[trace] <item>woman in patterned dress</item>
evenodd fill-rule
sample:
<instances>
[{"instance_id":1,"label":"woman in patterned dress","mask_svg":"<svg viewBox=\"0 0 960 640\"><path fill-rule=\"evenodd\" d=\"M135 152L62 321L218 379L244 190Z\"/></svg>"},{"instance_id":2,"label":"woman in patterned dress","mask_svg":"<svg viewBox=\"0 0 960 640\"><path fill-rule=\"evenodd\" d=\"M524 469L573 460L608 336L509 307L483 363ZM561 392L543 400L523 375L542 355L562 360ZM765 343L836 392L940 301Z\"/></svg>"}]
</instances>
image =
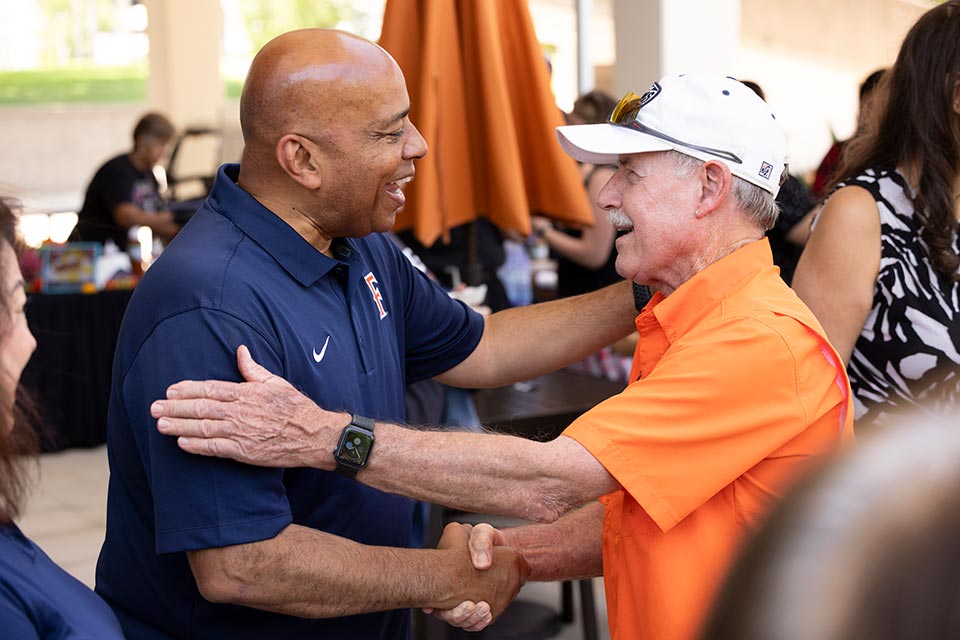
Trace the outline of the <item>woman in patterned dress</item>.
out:
<instances>
[{"instance_id":1,"label":"woman in patterned dress","mask_svg":"<svg viewBox=\"0 0 960 640\"><path fill-rule=\"evenodd\" d=\"M792 286L818 317L831 340L846 363L855 398L858 427L888 419L889 415L918 406L934 411L957 399L960 356L960 259L957 236L960 207L960 0L949 0L925 13L906 36L894 67L884 76L865 130L847 145L839 174L840 179L822 209L796 271Z\"/></svg>"}]
</instances>

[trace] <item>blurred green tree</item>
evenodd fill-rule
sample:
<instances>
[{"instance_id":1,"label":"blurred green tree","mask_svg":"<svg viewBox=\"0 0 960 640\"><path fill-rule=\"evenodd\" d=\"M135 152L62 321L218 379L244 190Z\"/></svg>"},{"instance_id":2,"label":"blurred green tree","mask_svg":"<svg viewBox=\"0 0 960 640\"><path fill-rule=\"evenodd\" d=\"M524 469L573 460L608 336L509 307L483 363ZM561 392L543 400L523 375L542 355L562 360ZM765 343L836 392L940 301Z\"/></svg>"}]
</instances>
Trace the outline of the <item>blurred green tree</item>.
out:
<instances>
[{"instance_id":1,"label":"blurred green tree","mask_svg":"<svg viewBox=\"0 0 960 640\"><path fill-rule=\"evenodd\" d=\"M257 51L267 42L281 33L298 28L317 27L331 28L337 26L341 21L354 19L356 12L349 0L241 0L244 20L253 50Z\"/></svg>"}]
</instances>

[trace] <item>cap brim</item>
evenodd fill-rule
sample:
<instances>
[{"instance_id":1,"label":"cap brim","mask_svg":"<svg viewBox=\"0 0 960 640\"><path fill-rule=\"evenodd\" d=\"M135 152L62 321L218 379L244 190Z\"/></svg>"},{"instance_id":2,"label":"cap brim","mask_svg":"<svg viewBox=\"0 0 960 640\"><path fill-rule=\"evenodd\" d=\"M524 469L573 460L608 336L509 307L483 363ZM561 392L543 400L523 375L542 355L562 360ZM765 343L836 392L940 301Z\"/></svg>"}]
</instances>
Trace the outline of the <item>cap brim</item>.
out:
<instances>
[{"instance_id":1,"label":"cap brim","mask_svg":"<svg viewBox=\"0 0 960 640\"><path fill-rule=\"evenodd\" d=\"M616 164L620 155L669 150L675 148L667 142L624 126L602 123L604 124L573 125L557 127L557 136L563 150L577 161L594 164Z\"/></svg>"}]
</instances>

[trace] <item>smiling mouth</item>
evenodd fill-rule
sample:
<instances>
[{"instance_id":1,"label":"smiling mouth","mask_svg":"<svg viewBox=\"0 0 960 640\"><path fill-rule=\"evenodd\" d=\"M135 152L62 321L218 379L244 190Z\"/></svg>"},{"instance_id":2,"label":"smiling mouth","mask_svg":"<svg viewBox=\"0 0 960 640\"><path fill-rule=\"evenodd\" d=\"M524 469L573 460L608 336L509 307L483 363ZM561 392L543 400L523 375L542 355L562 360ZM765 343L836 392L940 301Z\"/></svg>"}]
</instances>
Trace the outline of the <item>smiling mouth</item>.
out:
<instances>
[{"instance_id":1,"label":"smiling mouth","mask_svg":"<svg viewBox=\"0 0 960 640\"><path fill-rule=\"evenodd\" d=\"M393 187L396 189L401 190L413 179L413 175L412 175L387 183L387 187Z\"/></svg>"}]
</instances>

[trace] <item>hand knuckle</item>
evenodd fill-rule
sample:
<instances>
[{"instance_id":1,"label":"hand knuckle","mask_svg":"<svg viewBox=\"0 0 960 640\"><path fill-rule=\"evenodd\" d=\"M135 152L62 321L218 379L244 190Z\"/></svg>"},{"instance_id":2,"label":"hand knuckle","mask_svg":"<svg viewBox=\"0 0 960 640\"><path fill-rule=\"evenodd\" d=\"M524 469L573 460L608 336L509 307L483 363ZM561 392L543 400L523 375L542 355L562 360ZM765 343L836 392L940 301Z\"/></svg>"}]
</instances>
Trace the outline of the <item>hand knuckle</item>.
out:
<instances>
[{"instance_id":1,"label":"hand knuckle","mask_svg":"<svg viewBox=\"0 0 960 640\"><path fill-rule=\"evenodd\" d=\"M203 437L208 438L215 436L216 429L214 424L212 420L207 419L203 419L200 424L200 430Z\"/></svg>"}]
</instances>

